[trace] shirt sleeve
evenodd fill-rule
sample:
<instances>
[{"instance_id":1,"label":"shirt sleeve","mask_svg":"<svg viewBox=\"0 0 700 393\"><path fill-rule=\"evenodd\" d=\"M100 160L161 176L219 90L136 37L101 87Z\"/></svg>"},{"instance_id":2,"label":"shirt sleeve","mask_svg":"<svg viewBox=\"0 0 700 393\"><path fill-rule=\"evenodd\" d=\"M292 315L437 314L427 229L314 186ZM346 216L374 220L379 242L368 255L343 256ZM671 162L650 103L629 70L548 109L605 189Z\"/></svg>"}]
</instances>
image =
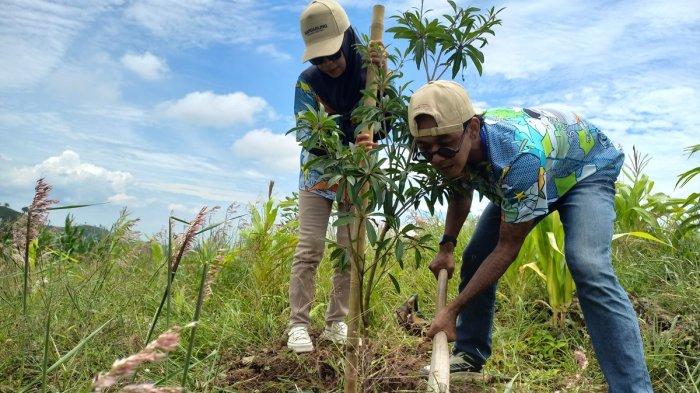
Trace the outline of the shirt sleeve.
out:
<instances>
[{"instance_id":1,"label":"shirt sleeve","mask_svg":"<svg viewBox=\"0 0 700 393\"><path fill-rule=\"evenodd\" d=\"M500 186L503 192L504 198L502 205L503 221L507 223L518 223L530 221L548 213L548 204L546 192L546 182L545 171L540 160L536 155L529 153L523 153L518 155L511 165L504 168L501 177Z\"/></svg>"},{"instance_id":2,"label":"shirt sleeve","mask_svg":"<svg viewBox=\"0 0 700 393\"><path fill-rule=\"evenodd\" d=\"M295 117L297 120L297 126L299 125L298 118L299 114L307 110L308 110L307 104L318 111L319 107L315 92L314 92L309 84L300 77L297 82L295 88L294 111ZM299 143L305 140L310 136L310 130L307 128L298 128L296 135L296 139Z\"/></svg>"}]
</instances>

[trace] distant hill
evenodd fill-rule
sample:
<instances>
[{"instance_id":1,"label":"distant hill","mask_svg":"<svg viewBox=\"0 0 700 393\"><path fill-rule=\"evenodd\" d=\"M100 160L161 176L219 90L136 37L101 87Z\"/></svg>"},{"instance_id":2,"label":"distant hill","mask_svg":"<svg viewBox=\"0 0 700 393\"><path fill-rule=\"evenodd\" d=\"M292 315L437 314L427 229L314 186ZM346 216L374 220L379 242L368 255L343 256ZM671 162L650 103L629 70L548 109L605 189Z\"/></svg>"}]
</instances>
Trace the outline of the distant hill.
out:
<instances>
[{"instance_id":1,"label":"distant hill","mask_svg":"<svg viewBox=\"0 0 700 393\"><path fill-rule=\"evenodd\" d=\"M83 229L85 237L95 237L97 238L105 236L109 231L103 227L88 225L75 225L76 229L77 228ZM16 220L22 213L18 212L11 208L3 206L0 206L0 223L5 222L10 222ZM63 231L63 227L49 226L52 231Z\"/></svg>"},{"instance_id":2,"label":"distant hill","mask_svg":"<svg viewBox=\"0 0 700 393\"><path fill-rule=\"evenodd\" d=\"M14 221L21 213L14 210L8 207L2 206L0 206L0 221Z\"/></svg>"},{"instance_id":3,"label":"distant hill","mask_svg":"<svg viewBox=\"0 0 700 393\"><path fill-rule=\"evenodd\" d=\"M82 229L84 236L88 237L99 238L106 236L109 232L108 230L102 227L89 225L77 225L76 228ZM56 227L57 229L62 231L64 229L61 227Z\"/></svg>"}]
</instances>

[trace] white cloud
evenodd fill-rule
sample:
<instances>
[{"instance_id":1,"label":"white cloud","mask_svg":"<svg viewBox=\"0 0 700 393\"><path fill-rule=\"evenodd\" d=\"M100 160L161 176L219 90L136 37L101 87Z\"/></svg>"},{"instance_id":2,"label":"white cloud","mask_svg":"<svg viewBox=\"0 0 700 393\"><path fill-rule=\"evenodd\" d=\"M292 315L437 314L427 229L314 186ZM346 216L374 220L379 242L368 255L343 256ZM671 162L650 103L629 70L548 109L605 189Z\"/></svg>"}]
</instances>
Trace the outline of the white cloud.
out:
<instances>
[{"instance_id":1,"label":"white cloud","mask_svg":"<svg viewBox=\"0 0 700 393\"><path fill-rule=\"evenodd\" d=\"M151 171L159 169L172 173L181 173L186 172L205 173L213 175L220 175L227 172L223 168L213 163L207 158L184 153L179 153L175 154L148 150L139 147L123 149L121 159L134 165L144 166L139 163L147 163Z\"/></svg>"},{"instance_id":2,"label":"white cloud","mask_svg":"<svg viewBox=\"0 0 700 393\"><path fill-rule=\"evenodd\" d=\"M118 193L108 198L107 202L113 203L119 205L124 205L133 204L137 203L137 198L133 196L129 195L125 193Z\"/></svg>"},{"instance_id":3,"label":"white cloud","mask_svg":"<svg viewBox=\"0 0 700 393\"><path fill-rule=\"evenodd\" d=\"M85 27L101 12L110 6L109 2L85 1L68 2L63 4L53 2L37 1L29 2L25 1L11 0L2 2L2 12L0 12L0 80L0 90L25 87L33 84L49 74L62 60L76 36Z\"/></svg>"},{"instance_id":4,"label":"white cloud","mask_svg":"<svg viewBox=\"0 0 700 393\"><path fill-rule=\"evenodd\" d=\"M218 95L210 91L204 92L193 92L176 101L168 101L158 105L157 110L167 117L180 120L195 125L217 127L223 127L238 124L249 124L253 122L256 116L266 111L271 113L271 109L263 97L249 96L241 91L228 94Z\"/></svg>"},{"instance_id":5,"label":"white cloud","mask_svg":"<svg viewBox=\"0 0 700 393\"><path fill-rule=\"evenodd\" d=\"M76 66L66 64L52 71L46 81L45 85L48 91L58 96L57 98L62 101L69 100L78 103L91 105L102 104L112 104L118 102L121 97L121 90L119 80L112 75L108 75L111 70L104 70L96 68L90 68L83 66Z\"/></svg>"},{"instance_id":6,"label":"white cloud","mask_svg":"<svg viewBox=\"0 0 700 393\"><path fill-rule=\"evenodd\" d=\"M0 153L0 161L12 161L12 159L4 154Z\"/></svg>"},{"instance_id":7,"label":"white cloud","mask_svg":"<svg viewBox=\"0 0 700 393\"><path fill-rule=\"evenodd\" d=\"M214 182L197 179L196 184L171 182L151 183L142 184L145 188L170 193L197 197L204 200L224 202L226 203L237 202L247 202L254 201L256 197L255 194L234 190L233 187L228 187L220 182ZM263 189L262 184L260 189Z\"/></svg>"},{"instance_id":8,"label":"white cloud","mask_svg":"<svg viewBox=\"0 0 700 393\"><path fill-rule=\"evenodd\" d=\"M111 171L102 167L82 161L77 153L71 150L65 150L60 155L49 157L41 163L34 166L11 169L7 175L9 182L15 185L29 185L41 177L46 177L49 183L63 186L74 185L87 188L93 187L98 191L102 191L106 188L115 192L123 193L127 185L133 181L133 177L129 172Z\"/></svg>"},{"instance_id":9,"label":"white cloud","mask_svg":"<svg viewBox=\"0 0 700 393\"><path fill-rule=\"evenodd\" d=\"M545 101L563 108L574 110L582 114L607 134L615 144L622 146L629 160L634 145L643 153L651 155L652 160L645 171L656 184L655 190L677 196L685 195L691 192L692 185L680 190L674 190L677 175L691 167L700 165L700 157L689 158L683 154L683 148L697 143L700 136L700 114L686 109L700 107L700 91L699 87L677 86L668 83L679 75L665 75L664 71L637 76L622 77L610 83L592 83L580 88L573 88L561 97L556 98L550 97L551 101Z\"/></svg>"},{"instance_id":10,"label":"white cloud","mask_svg":"<svg viewBox=\"0 0 700 393\"><path fill-rule=\"evenodd\" d=\"M285 52L280 50L273 44L264 44L266 45L261 45L256 48L256 52L270 57L276 60L283 61L287 61L292 60L292 56Z\"/></svg>"},{"instance_id":11,"label":"white cloud","mask_svg":"<svg viewBox=\"0 0 700 393\"><path fill-rule=\"evenodd\" d=\"M156 80L161 79L170 71L165 61L149 52L141 54L126 53L121 59L121 63L128 69L136 74L140 77L146 80Z\"/></svg>"},{"instance_id":12,"label":"white cloud","mask_svg":"<svg viewBox=\"0 0 700 393\"><path fill-rule=\"evenodd\" d=\"M178 203L170 203L168 206L168 210L173 212L177 212L191 214L196 214L200 211L201 207L202 206L186 206L182 204Z\"/></svg>"},{"instance_id":13,"label":"white cloud","mask_svg":"<svg viewBox=\"0 0 700 393\"><path fill-rule=\"evenodd\" d=\"M298 172L299 168L299 162L300 148L297 142L293 136L274 133L268 129L255 129L248 132L241 138L235 141L232 148L237 157L253 161L261 168L268 168L277 172L291 173Z\"/></svg>"},{"instance_id":14,"label":"white cloud","mask_svg":"<svg viewBox=\"0 0 700 393\"><path fill-rule=\"evenodd\" d=\"M254 0L238 0L234 1L214 0L202 1L180 0L144 0L138 2L134 2L123 12L127 19L147 29L155 36L165 38L169 41L182 43L190 45L203 45L210 42L233 43L247 43L268 38L273 34L274 26L267 13L265 2Z\"/></svg>"},{"instance_id":15,"label":"white cloud","mask_svg":"<svg viewBox=\"0 0 700 393\"><path fill-rule=\"evenodd\" d=\"M700 20L700 4L696 1L675 1L672 8L662 1L631 1L618 3L573 1L563 3L555 0L546 0L535 2L515 2L503 4L506 8L500 15L504 25L495 27L496 37L489 40L489 44L485 49L486 62L484 68L486 74L500 74L508 78L529 78L565 66L567 71L560 74L570 76L575 72L589 75L604 71L618 70L622 67L639 65L654 60L667 60L679 54L686 54L699 37L696 29L687 29L688 25ZM585 23L578 23L583 18ZM690 49L696 53L698 49Z\"/></svg>"}]
</instances>

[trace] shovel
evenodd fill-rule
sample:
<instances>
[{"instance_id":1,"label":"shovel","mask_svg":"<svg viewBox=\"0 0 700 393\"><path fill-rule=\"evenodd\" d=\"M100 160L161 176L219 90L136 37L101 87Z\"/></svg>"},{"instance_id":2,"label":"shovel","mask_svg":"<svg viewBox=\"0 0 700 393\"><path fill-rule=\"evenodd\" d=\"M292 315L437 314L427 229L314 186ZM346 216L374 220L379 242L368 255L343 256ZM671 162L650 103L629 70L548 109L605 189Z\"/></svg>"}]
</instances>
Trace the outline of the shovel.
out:
<instances>
[{"instance_id":1,"label":"shovel","mask_svg":"<svg viewBox=\"0 0 700 393\"><path fill-rule=\"evenodd\" d=\"M428 379L428 391L435 393L449 393L450 366L449 361L450 356L447 337L445 331L439 331L433 338L433 343L430 368ZM447 270L443 269L439 271L438 280L438 289L436 314L445 306L448 276Z\"/></svg>"}]
</instances>

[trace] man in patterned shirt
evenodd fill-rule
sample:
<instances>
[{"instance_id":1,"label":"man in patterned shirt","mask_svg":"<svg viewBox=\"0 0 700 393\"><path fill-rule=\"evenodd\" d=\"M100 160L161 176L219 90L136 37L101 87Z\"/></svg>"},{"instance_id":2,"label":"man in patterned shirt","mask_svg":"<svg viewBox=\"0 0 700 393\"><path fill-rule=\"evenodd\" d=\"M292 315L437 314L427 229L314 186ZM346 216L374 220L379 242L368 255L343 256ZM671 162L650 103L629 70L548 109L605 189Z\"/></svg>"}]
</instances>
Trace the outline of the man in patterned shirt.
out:
<instances>
[{"instance_id":1,"label":"man in patterned shirt","mask_svg":"<svg viewBox=\"0 0 700 393\"><path fill-rule=\"evenodd\" d=\"M636 315L612 268L610 250L614 220L614 184L625 157L601 131L577 115L546 108L490 109L479 115L475 112L467 93L461 85L450 81L433 81L417 90L411 98L408 113L409 127L416 144L415 158L434 165L444 176L464 182L467 193L454 192L448 202L445 229L438 253L429 267L437 275L442 268L451 276L455 266L453 252L459 232L470 210L473 189L492 201L480 217L474 233L463 253L458 296L436 315L428 333L430 338L440 331L445 331L450 341L456 341L451 363L451 376L476 376L491 353L491 332L497 281L516 258L526 236L533 227L550 212L558 210L565 232L565 256L577 288L577 293L596 355L612 392L652 392Z\"/></svg>"}]
</instances>

